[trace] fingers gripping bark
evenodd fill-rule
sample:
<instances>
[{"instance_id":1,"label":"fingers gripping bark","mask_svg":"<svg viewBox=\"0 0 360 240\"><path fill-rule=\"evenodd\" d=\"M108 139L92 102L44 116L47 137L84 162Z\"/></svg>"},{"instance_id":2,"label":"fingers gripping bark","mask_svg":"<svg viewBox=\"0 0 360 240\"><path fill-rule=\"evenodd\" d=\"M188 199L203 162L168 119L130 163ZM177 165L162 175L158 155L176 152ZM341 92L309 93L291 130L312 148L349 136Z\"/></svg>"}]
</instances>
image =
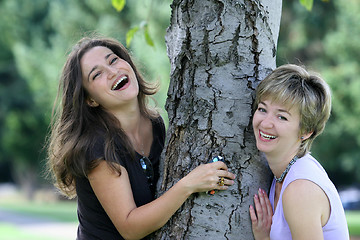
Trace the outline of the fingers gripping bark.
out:
<instances>
[{"instance_id":1,"label":"fingers gripping bark","mask_svg":"<svg viewBox=\"0 0 360 240\"><path fill-rule=\"evenodd\" d=\"M212 189L225 190L230 186L234 184L235 175L228 171L226 164L221 161L207 164L202 164L193 170L186 176L183 179L187 187L192 193L197 192L203 192L208 191ZM222 177L222 184L218 184Z\"/></svg>"}]
</instances>

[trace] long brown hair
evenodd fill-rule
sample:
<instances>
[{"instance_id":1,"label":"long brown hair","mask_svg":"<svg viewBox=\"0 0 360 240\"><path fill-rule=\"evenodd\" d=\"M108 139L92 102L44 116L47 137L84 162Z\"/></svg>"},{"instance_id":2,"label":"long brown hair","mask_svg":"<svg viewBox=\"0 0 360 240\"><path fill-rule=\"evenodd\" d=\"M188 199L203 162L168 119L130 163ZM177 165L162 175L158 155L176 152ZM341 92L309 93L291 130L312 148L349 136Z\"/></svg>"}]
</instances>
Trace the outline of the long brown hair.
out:
<instances>
[{"instance_id":1,"label":"long brown hair","mask_svg":"<svg viewBox=\"0 0 360 240\"><path fill-rule=\"evenodd\" d=\"M119 57L128 62L133 69L137 78L139 87L138 101L141 114L146 117L152 119L158 115L147 107L147 96L155 94L157 89L156 87L151 87L146 83L134 64L130 55L123 45L114 39L106 38L91 38L87 37L80 40L71 51L63 68L59 83L58 98L61 102L53 116L51 127L51 131L48 141L48 167L54 178L55 184L61 191L70 198L76 196L75 181L75 177L86 177L90 170L97 166L99 161L93 161L91 166L86 159L87 155L94 147L99 134L105 135L105 144L104 149L105 159L111 168L121 174L119 166L119 160L115 150L119 150L115 144L115 140L120 143L125 154L129 154L134 157L134 150L129 139L121 128L120 123L113 115L104 110L101 106L97 107L90 107L86 102L88 94L82 84L82 74L80 62L83 55L89 50L96 46L103 46L108 48L114 52Z\"/></svg>"}]
</instances>

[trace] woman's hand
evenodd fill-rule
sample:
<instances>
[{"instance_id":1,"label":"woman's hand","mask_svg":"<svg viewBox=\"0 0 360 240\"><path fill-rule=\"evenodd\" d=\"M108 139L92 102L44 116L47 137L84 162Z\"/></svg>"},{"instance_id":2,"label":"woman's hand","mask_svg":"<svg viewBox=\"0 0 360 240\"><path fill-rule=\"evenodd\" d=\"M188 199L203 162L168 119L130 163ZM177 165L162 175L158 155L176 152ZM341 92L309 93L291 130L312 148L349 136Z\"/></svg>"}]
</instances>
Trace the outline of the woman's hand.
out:
<instances>
[{"instance_id":1,"label":"woman's hand","mask_svg":"<svg viewBox=\"0 0 360 240\"><path fill-rule=\"evenodd\" d=\"M255 194L254 199L255 206L256 210L256 214L255 215L255 210L253 206L251 204L249 209L250 211L250 216L252 223L252 229L255 239L258 240L270 239L270 232L272 221L273 212L271 204L267 195L264 190L260 189L259 188L258 195Z\"/></svg>"},{"instance_id":2,"label":"woman's hand","mask_svg":"<svg viewBox=\"0 0 360 240\"><path fill-rule=\"evenodd\" d=\"M120 166L121 170L121 175L111 169L105 161L101 161L89 174L89 181L97 197L104 209L119 232L125 239L140 239L163 226L180 207L193 192L200 191L207 191L213 189L227 189L229 185L233 185L235 176L231 173L227 171L227 166L221 161L213 163L201 165L188 174L158 198L147 204L137 207L134 200L131 186L127 171L123 166ZM224 177L224 186L218 186L219 177Z\"/></svg>"},{"instance_id":3,"label":"woman's hand","mask_svg":"<svg viewBox=\"0 0 360 240\"><path fill-rule=\"evenodd\" d=\"M181 180L182 183L188 190L190 194L197 192L204 192L209 191L214 189L221 190L226 190L230 186L234 184L234 180L236 176L230 172L228 172L228 169L225 163L221 161L212 163L202 164L193 170Z\"/></svg>"}]
</instances>

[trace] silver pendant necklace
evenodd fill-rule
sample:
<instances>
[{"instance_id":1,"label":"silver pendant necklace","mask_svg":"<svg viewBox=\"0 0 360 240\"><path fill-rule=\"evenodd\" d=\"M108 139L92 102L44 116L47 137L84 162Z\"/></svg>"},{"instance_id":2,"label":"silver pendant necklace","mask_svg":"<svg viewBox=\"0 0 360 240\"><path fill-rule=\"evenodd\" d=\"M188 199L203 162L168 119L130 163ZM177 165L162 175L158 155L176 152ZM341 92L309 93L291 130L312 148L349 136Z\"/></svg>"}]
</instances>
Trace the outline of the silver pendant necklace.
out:
<instances>
[{"instance_id":1,"label":"silver pendant necklace","mask_svg":"<svg viewBox=\"0 0 360 240\"><path fill-rule=\"evenodd\" d=\"M289 163L288 165L279 178L278 178L274 175L275 180L277 181L275 182L281 183L284 179L286 175L290 169L293 164L297 161L298 157L296 155Z\"/></svg>"}]
</instances>

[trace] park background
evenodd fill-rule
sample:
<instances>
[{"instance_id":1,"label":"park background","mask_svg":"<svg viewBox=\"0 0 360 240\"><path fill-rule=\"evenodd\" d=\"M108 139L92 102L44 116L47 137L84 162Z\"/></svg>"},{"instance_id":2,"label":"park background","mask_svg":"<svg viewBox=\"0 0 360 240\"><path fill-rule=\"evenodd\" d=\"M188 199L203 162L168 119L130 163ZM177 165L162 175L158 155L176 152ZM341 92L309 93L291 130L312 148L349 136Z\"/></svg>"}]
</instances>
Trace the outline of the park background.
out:
<instances>
[{"instance_id":1,"label":"park background","mask_svg":"<svg viewBox=\"0 0 360 240\"><path fill-rule=\"evenodd\" d=\"M54 101L56 97L59 75L67 53L75 42L83 36L95 31L103 35L116 38L128 46L147 80L161 83L161 89L155 97L159 106L164 108L169 80L170 64L167 56L164 36L170 21L170 0L128 0L123 10L119 12L112 6L111 0L31 0L0 0L0 6L0 203L0 239L65 239L61 229L49 230L54 223L61 222L66 230L71 231L69 239L73 239L76 232L76 202L66 200L56 193L46 177L45 166L46 152L43 148L48 130ZM360 235L360 195L359 191L360 177L360 167L357 163L360 156L360 65L359 61L360 49L360 2L356 0L331 0L327 1L315 0L311 12L302 6L299 0L283 0L283 7L277 55L277 65L288 63L300 64L320 73L331 86L333 94L333 103L332 114L324 133L316 140L311 152L321 163L340 192L347 215L351 235ZM166 120L166 113L164 109L162 114ZM17 216L22 220L11 220Z\"/></svg>"}]
</instances>

